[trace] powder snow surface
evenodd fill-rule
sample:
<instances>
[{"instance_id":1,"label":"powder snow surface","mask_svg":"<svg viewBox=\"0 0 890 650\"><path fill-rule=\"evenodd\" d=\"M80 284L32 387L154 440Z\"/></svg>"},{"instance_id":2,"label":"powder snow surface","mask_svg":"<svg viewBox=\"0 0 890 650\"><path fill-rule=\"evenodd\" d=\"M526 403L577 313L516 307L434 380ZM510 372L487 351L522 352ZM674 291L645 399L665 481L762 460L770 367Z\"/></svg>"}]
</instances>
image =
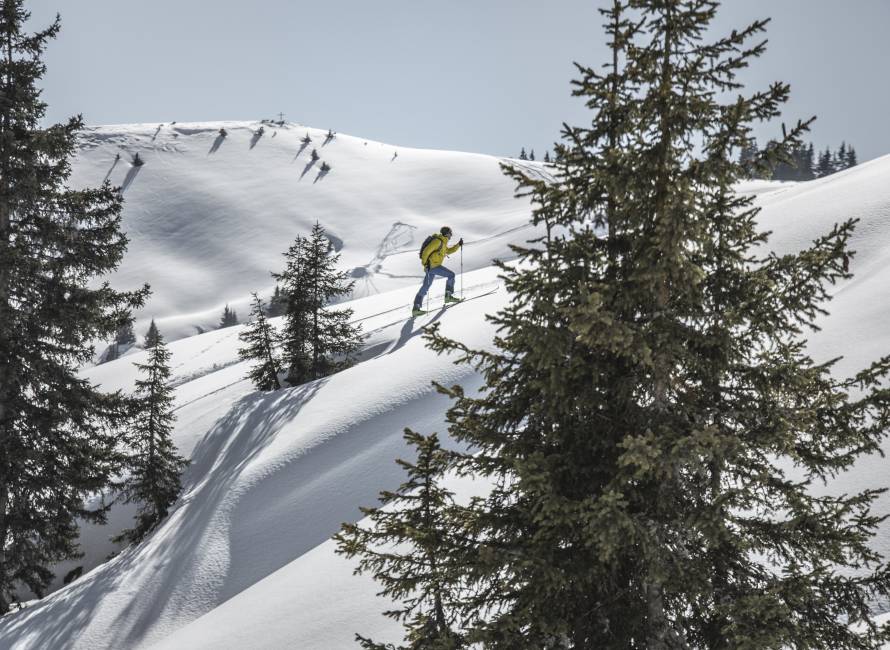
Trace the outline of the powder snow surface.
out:
<instances>
[{"instance_id":1,"label":"powder snow surface","mask_svg":"<svg viewBox=\"0 0 890 650\"><path fill-rule=\"evenodd\" d=\"M93 570L39 602L0 620L0 649L319 649L355 648L355 631L381 641L399 642L399 627L379 614L387 607L370 578L352 576L354 563L335 555L330 537L343 521L358 520L360 505L372 505L379 490L396 486L402 476L392 459L405 454L401 429L444 432L447 400L431 387L432 380L473 390L482 381L476 373L426 349L420 328L436 320L446 334L478 348L490 348L495 328L484 318L510 300L503 289L418 319L405 318L420 275L415 250L425 235L446 223L467 240L463 286L468 297L499 287L490 259L509 257L508 245L531 238L527 204L512 198L512 183L500 175L497 159L475 155L400 149L342 135L322 147L325 131L289 125L254 136L258 124L224 123L156 126L101 127L89 131L74 171L77 183L101 182L119 149L124 154L111 171L112 182L126 184L125 224L132 240L126 263L113 281L120 287L150 281L156 293L137 330L141 333L150 314L176 340L170 345L176 396L176 444L193 462L184 475L184 493L160 528L140 545L125 549L104 565L101 560L117 549L106 540L128 524L133 510L116 508L108 526L83 528L84 560L59 566L60 574L80 563ZM317 218L327 228L359 281L356 299L349 303L368 334L360 364L323 380L265 395L254 391L237 356L239 326L189 337L195 326L212 327L226 301L245 316L247 291L270 288L269 273L297 232L305 232ZM813 337L811 351L817 361L844 353L839 370L846 373L890 351L885 295L890 269L890 156L822 180L803 183L749 183L738 190L758 197L764 227L774 231L770 246L781 252L798 250L841 219L861 218L853 243L855 279L838 286L822 331ZM145 352L135 349L124 358L83 371L104 388L130 390ZM829 488L847 491L889 483L882 459L867 459ZM320 162L307 168L312 147L333 169L319 178ZM147 163L140 169L128 166L128 156L138 150ZM890 552L889 528L876 540L881 551ZM441 305L443 283L437 280L430 304ZM463 480L450 486L463 495L477 488ZM308 130L314 142L301 152L299 140ZM883 500L879 512L890 512L890 502ZM218 141L220 125L230 132Z\"/></svg>"}]
</instances>

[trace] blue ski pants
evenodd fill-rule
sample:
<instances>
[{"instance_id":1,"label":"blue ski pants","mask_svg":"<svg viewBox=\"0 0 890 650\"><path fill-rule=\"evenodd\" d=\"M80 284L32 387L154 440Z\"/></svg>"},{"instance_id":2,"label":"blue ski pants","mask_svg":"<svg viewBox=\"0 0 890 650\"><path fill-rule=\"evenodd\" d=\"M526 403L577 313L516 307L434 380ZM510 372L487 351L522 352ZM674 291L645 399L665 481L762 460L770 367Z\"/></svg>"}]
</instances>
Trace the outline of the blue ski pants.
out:
<instances>
[{"instance_id":1,"label":"blue ski pants","mask_svg":"<svg viewBox=\"0 0 890 650\"><path fill-rule=\"evenodd\" d=\"M416 295L414 301L414 308L418 309L421 307L423 300L431 286L435 277L437 276L446 278L446 294L453 294L455 282L455 275L453 271L443 266L437 266L426 271L421 288Z\"/></svg>"}]
</instances>

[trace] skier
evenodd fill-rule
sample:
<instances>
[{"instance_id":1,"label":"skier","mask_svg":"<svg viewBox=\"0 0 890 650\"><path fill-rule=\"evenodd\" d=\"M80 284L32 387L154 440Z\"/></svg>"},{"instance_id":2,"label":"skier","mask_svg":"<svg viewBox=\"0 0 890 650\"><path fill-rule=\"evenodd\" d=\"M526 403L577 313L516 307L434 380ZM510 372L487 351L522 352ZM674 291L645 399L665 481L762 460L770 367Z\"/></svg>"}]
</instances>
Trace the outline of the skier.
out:
<instances>
[{"instance_id":1,"label":"skier","mask_svg":"<svg viewBox=\"0 0 890 650\"><path fill-rule=\"evenodd\" d=\"M442 265L445 257L454 253L464 245L462 237L455 246L449 247L448 242L452 234L451 229L447 226L443 226L439 233L427 238L420 252L420 257L425 270L425 276L421 287L415 297L411 316L418 316L424 313L421 307L423 300L436 276L446 277L445 303L457 303L461 300L453 296L455 277L454 272Z\"/></svg>"}]
</instances>

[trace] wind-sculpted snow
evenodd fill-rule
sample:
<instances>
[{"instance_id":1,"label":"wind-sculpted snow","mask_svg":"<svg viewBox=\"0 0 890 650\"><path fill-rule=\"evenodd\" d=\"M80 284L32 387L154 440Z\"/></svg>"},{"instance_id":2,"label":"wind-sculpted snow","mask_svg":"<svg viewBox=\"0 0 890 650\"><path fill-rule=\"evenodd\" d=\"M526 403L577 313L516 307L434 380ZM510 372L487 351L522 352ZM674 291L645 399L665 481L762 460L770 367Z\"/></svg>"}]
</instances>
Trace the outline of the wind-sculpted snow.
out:
<instances>
[{"instance_id":1,"label":"wind-sculpted snow","mask_svg":"<svg viewBox=\"0 0 890 650\"><path fill-rule=\"evenodd\" d=\"M184 493L163 525L142 544L131 548L50 596L0 623L0 648L143 648L198 618L323 544L345 522L359 518L358 505L373 503L380 488L397 486L400 474L393 460L405 451L401 432L406 425L422 431L445 431L444 414L448 401L435 390L430 382L461 383L470 390L479 380L472 371L426 349L421 336L424 325L440 320L445 333L475 346L489 346L494 332L482 316L497 309L506 297L501 292L417 319L405 318L414 287L390 293L380 300L358 300L352 305L369 335L362 363L326 379L271 393L257 393L243 378L246 365L236 362L238 326L171 343L174 383L212 362L224 368L181 383L176 390L176 443L192 462L184 477ZM127 386L133 379L132 361L141 361L144 352L91 369L87 375L109 389ZM128 512L113 516L111 525L86 531L93 547L86 560L96 562L114 548L100 539L127 525ZM467 295L498 286L494 271L485 269L466 276ZM343 627L339 632L351 639L351 632Z\"/></svg>"}]
</instances>

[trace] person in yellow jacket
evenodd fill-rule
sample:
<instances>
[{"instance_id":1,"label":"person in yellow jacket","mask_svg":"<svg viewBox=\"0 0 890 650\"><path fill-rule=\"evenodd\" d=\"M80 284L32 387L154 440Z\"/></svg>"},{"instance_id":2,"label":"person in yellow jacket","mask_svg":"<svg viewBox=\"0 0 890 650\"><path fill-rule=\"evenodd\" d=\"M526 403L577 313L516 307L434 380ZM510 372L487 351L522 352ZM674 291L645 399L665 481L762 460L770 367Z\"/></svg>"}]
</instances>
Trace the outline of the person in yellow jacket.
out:
<instances>
[{"instance_id":1,"label":"person in yellow jacket","mask_svg":"<svg viewBox=\"0 0 890 650\"><path fill-rule=\"evenodd\" d=\"M455 273L442 265L445 257L454 253L464 245L462 237L456 245L449 247L448 243L453 231L447 226L443 226L438 234L433 236L421 252L421 258L425 271L423 283L414 300L412 315L416 316L424 313L421 307L423 300L436 276L446 278L445 303L453 303L461 301L453 296L455 280Z\"/></svg>"}]
</instances>

